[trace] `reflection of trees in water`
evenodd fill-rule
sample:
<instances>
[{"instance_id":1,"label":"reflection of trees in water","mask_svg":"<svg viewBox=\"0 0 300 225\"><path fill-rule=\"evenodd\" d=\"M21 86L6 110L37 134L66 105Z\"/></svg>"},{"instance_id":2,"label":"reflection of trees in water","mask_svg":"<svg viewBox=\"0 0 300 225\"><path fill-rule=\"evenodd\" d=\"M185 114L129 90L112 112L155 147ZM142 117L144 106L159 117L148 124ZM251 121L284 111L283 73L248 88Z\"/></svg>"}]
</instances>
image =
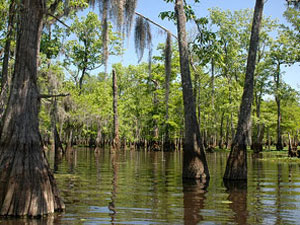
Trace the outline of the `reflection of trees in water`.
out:
<instances>
[{"instance_id":1,"label":"reflection of trees in water","mask_svg":"<svg viewBox=\"0 0 300 225\"><path fill-rule=\"evenodd\" d=\"M113 224L115 223L116 213L117 213L115 204L116 202L117 195L118 181L118 152L116 151L112 151L111 157L112 169L113 175L112 184L111 199L111 203L110 201L108 207L110 211L110 213L109 214L111 218L111 223Z\"/></svg>"},{"instance_id":2,"label":"reflection of trees in water","mask_svg":"<svg viewBox=\"0 0 300 225\"><path fill-rule=\"evenodd\" d=\"M63 224L62 220L60 219L63 218L56 213L55 214L49 215L45 217L37 218L1 218L1 222L0 223L4 225L58 225Z\"/></svg>"},{"instance_id":3,"label":"reflection of trees in water","mask_svg":"<svg viewBox=\"0 0 300 225\"><path fill-rule=\"evenodd\" d=\"M257 153L253 155L256 158L252 160L252 164L253 170L252 168L254 180L253 182L257 185L254 186L255 190L252 190L252 193L254 193L251 198L251 202L254 203L249 205L254 208L249 209L254 212L255 216L254 215L254 220L250 222L258 223L262 223L263 219L261 216L261 210L263 210L263 205L262 201L264 197L262 193L263 189L263 184L265 176L263 165L262 161L258 159L262 158L262 154L261 153Z\"/></svg>"},{"instance_id":4,"label":"reflection of trees in water","mask_svg":"<svg viewBox=\"0 0 300 225\"><path fill-rule=\"evenodd\" d=\"M247 224L248 213L247 206L247 182L243 181L243 182L236 181L224 180L224 184L227 189L228 195L229 193L228 199L230 208L234 213L233 221L238 224L243 225Z\"/></svg>"},{"instance_id":5,"label":"reflection of trees in water","mask_svg":"<svg viewBox=\"0 0 300 225\"><path fill-rule=\"evenodd\" d=\"M206 190L209 184L209 180L208 179L206 183L201 183L201 181L199 180L183 180L183 194L184 200L183 198L184 208L184 224L188 225L191 224L191 225L196 224L200 222L204 219L202 215L201 214L201 209L205 208L205 203L206 195L205 197Z\"/></svg>"},{"instance_id":6,"label":"reflection of trees in water","mask_svg":"<svg viewBox=\"0 0 300 225\"><path fill-rule=\"evenodd\" d=\"M277 182L276 203L276 224L284 224L281 217L282 206L281 201L281 190L282 174L282 167L280 163L278 163L277 166Z\"/></svg>"},{"instance_id":7,"label":"reflection of trees in water","mask_svg":"<svg viewBox=\"0 0 300 225\"><path fill-rule=\"evenodd\" d=\"M73 148L68 148L66 152L66 159L68 163L69 169L68 168L68 173L69 173L73 174L74 172L75 167L76 169L77 163L77 150Z\"/></svg>"}]
</instances>

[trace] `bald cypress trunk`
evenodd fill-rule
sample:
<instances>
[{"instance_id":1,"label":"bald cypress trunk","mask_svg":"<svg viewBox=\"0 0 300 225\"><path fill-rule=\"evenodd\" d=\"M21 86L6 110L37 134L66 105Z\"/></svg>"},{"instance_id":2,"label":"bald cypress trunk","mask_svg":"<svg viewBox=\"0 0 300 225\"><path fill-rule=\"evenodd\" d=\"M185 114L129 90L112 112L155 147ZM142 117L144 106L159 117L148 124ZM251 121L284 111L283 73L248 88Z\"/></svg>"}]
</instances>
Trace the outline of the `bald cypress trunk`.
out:
<instances>
[{"instance_id":1,"label":"bald cypress trunk","mask_svg":"<svg viewBox=\"0 0 300 225\"><path fill-rule=\"evenodd\" d=\"M197 120L196 113L194 98L189 66L190 62L186 35L186 18L184 10L184 5L183 0L176 0L175 7L177 22L178 40L180 56L180 66L182 82L185 120L185 137L183 149L184 150L183 159L183 178L200 179L204 182L209 178L209 172L206 159L205 153L200 136L200 132Z\"/></svg>"},{"instance_id":2,"label":"bald cypress trunk","mask_svg":"<svg viewBox=\"0 0 300 225\"><path fill-rule=\"evenodd\" d=\"M113 145L115 149L119 149L120 147L119 129L119 125L118 110L118 98L117 94L118 90L117 81L117 76L115 70L112 71L113 76L112 81L113 79L113 105L114 123L114 134Z\"/></svg>"},{"instance_id":3,"label":"bald cypress trunk","mask_svg":"<svg viewBox=\"0 0 300 225\"><path fill-rule=\"evenodd\" d=\"M2 67L1 82L0 104L0 129L1 131L3 121L2 118L4 114L7 101L8 101L9 83L9 64L10 54L11 42L13 38L14 21L15 17L15 4L14 0L12 0L9 7L9 15L7 29L7 35L5 44L4 49L4 55Z\"/></svg>"},{"instance_id":4,"label":"bald cypress trunk","mask_svg":"<svg viewBox=\"0 0 300 225\"><path fill-rule=\"evenodd\" d=\"M20 216L24 215L33 216L38 216L52 213L56 210L62 210L64 205L60 198L54 177L51 171L43 149L41 137L39 130L38 116L40 101L37 85L37 70L39 47L41 37L43 13L45 9L45 2L41 0L22 0L22 8L19 13L20 17L19 31L17 39L16 58L10 94L4 118L3 128L1 133L0 142L0 215L9 216Z\"/></svg>"},{"instance_id":5,"label":"bald cypress trunk","mask_svg":"<svg viewBox=\"0 0 300 225\"><path fill-rule=\"evenodd\" d=\"M166 151L174 150L171 146L169 132L169 122L168 124L169 116L169 100L170 88L171 68L172 47L171 38L171 34L170 31L167 35L167 37L165 49L164 51L165 55L165 80L166 78L165 85L165 97L166 111L165 118L166 122L165 127L165 140L163 150Z\"/></svg>"},{"instance_id":6,"label":"bald cypress trunk","mask_svg":"<svg viewBox=\"0 0 300 225\"><path fill-rule=\"evenodd\" d=\"M283 150L283 147L281 135L281 98L279 93L280 83L280 63L278 62L277 64L275 80L276 86L276 90L275 99L277 106L277 137L276 150L280 151Z\"/></svg>"},{"instance_id":7,"label":"bald cypress trunk","mask_svg":"<svg viewBox=\"0 0 300 225\"><path fill-rule=\"evenodd\" d=\"M253 19L250 42L248 57L247 62L246 74L244 86L244 90L241 103L236 134L232 145L230 154L227 162L226 169L224 176L224 180L247 180L247 146L246 142L251 122L251 109L253 100L254 78L254 74L256 62L256 57L257 49L259 41L259 33L262 17L263 12L264 0L256 0L256 2Z\"/></svg>"}]
</instances>

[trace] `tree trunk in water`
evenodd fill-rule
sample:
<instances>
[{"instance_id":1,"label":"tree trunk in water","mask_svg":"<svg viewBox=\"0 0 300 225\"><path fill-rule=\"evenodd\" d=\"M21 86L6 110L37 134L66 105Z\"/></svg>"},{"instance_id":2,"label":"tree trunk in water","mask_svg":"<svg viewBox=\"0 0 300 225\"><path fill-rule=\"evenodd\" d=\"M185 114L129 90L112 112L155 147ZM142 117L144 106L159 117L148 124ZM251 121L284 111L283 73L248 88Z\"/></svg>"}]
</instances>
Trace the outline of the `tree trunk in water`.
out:
<instances>
[{"instance_id":1,"label":"tree trunk in water","mask_svg":"<svg viewBox=\"0 0 300 225\"><path fill-rule=\"evenodd\" d=\"M55 99L50 102L52 102L51 119L51 124L53 133L54 145L55 156L59 156L61 153L65 153L60 139L59 134L57 130L56 122L57 120L57 102L56 97Z\"/></svg>"},{"instance_id":2,"label":"tree trunk in water","mask_svg":"<svg viewBox=\"0 0 300 225\"><path fill-rule=\"evenodd\" d=\"M255 141L253 144L253 149L255 153L261 152L263 149L263 144L264 130L264 124L260 124L260 120L261 102L262 98L261 94L262 92L258 93L260 94L257 93L255 97L256 97L256 115L258 119L257 129L257 133Z\"/></svg>"},{"instance_id":3,"label":"tree trunk in water","mask_svg":"<svg viewBox=\"0 0 300 225\"><path fill-rule=\"evenodd\" d=\"M171 33L168 33L167 36L166 44L165 49L165 73L166 77L165 86L165 95L166 113L165 118L166 122L165 127L165 140L163 150L166 151L175 150L171 148L169 133L169 122L168 124L169 116L169 98L170 86L171 66L172 48L171 37Z\"/></svg>"},{"instance_id":4,"label":"tree trunk in water","mask_svg":"<svg viewBox=\"0 0 300 225\"><path fill-rule=\"evenodd\" d=\"M154 151L159 151L160 149L159 140L158 142L159 136L159 132L158 123L157 119L153 119L153 139L151 143L151 150ZM157 115L158 113L158 103L159 103L157 91L158 89L158 83L157 81L152 79L152 81L154 84L154 93L153 98L154 110L154 114ZM139 138L136 140L140 140L140 136ZM152 78L152 75L151 76Z\"/></svg>"},{"instance_id":5,"label":"tree trunk in water","mask_svg":"<svg viewBox=\"0 0 300 225\"><path fill-rule=\"evenodd\" d=\"M193 90L191 80L189 64L189 58L188 47L186 37L186 16L185 16L183 0L176 0L175 7L177 22L178 40L180 56L180 66L182 82L185 119L185 138L184 143L183 166L183 178L200 179L204 182L209 178L209 172L208 168L204 149L201 142L200 132L199 127L197 121L196 112L193 94Z\"/></svg>"},{"instance_id":6,"label":"tree trunk in water","mask_svg":"<svg viewBox=\"0 0 300 225\"><path fill-rule=\"evenodd\" d=\"M2 79L1 83L0 104L0 131L1 131L3 123L3 118L5 110L5 107L8 100L9 78L8 72L9 66L10 51L11 45L13 27L15 14L15 4L14 0L12 0L9 7L9 16L7 28L7 36L4 49L4 55L2 69L2 75L1 79Z\"/></svg>"},{"instance_id":7,"label":"tree trunk in water","mask_svg":"<svg viewBox=\"0 0 300 225\"><path fill-rule=\"evenodd\" d=\"M211 89L212 87L211 96L212 109L214 109L214 105L215 89L215 81L214 66L214 59L212 59L211 64Z\"/></svg>"},{"instance_id":8,"label":"tree trunk in water","mask_svg":"<svg viewBox=\"0 0 300 225\"><path fill-rule=\"evenodd\" d=\"M279 92L280 82L280 63L277 64L276 79L276 89L277 93L276 94L275 99L277 106L277 139L276 150L280 151L283 150L283 147L281 135L281 101Z\"/></svg>"},{"instance_id":9,"label":"tree trunk in water","mask_svg":"<svg viewBox=\"0 0 300 225\"><path fill-rule=\"evenodd\" d=\"M270 132L270 128L268 126L268 132L267 133L268 139L267 143L268 141L267 146L268 144L268 150L270 150L271 146Z\"/></svg>"},{"instance_id":10,"label":"tree trunk in water","mask_svg":"<svg viewBox=\"0 0 300 225\"><path fill-rule=\"evenodd\" d=\"M49 166L45 153L43 152L41 136L39 130L38 116L40 101L37 85L37 70L39 47L42 29L42 22L45 2L40 0L22 0L22 9L19 13L20 17L20 22L17 40L17 51L11 90L9 99L4 117L4 122L0 140L0 177L1 181L0 186L0 214L6 216L38 216L52 213L56 210L61 210L65 207L59 195L55 180Z\"/></svg>"},{"instance_id":11,"label":"tree trunk in water","mask_svg":"<svg viewBox=\"0 0 300 225\"><path fill-rule=\"evenodd\" d=\"M289 144L288 145L288 156L291 157L297 157L297 145L293 145L290 135L290 133L288 133Z\"/></svg>"},{"instance_id":12,"label":"tree trunk in water","mask_svg":"<svg viewBox=\"0 0 300 225\"><path fill-rule=\"evenodd\" d=\"M119 149L120 147L119 131L119 127L118 110L118 91L117 80L117 76L115 70L112 71L113 79L113 105L114 123L114 127L113 125L114 133L113 146L115 149Z\"/></svg>"},{"instance_id":13,"label":"tree trunk in water","mask_svg":"<svg viewBox=\"0 0 300 225\"><path fill-rule=\"evenodd\" d=\"M224 141L223 136L223 130L224 116L225 112L223 110L222 112L221 118L220 131L220 137L219 144L219 148L222 149L224 148L224 144L223 139Z\"/></svg>"},{"instance_id":14,"label":"tree trunk in water","mask_svg":"<svg viewBox=\"0 0 300 225\"><path fill-rule=\"evenodd\" d=\"M259 33L262 17L263 12L264 0L256 0L256 3L254 12L250 43L248 56L247 63L246 74L244 86L244 90L241 104L240 109L237 129L229 157L227 162L226 169L224 176L224 180L247 180L247 150L246 141L249 130L249 126L251 121L251 108L253 100L254 77L254 73L256 61L256 57L257 49L259 41Z\"/></svg>"}]
</instances>

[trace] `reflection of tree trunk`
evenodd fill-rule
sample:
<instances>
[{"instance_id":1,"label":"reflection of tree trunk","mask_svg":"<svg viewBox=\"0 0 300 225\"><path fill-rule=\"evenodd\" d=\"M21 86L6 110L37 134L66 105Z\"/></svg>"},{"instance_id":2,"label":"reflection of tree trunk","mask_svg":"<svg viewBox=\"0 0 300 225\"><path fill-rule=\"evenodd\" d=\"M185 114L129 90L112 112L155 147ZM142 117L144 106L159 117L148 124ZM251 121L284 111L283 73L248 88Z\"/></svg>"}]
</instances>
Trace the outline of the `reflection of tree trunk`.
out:
<instances>
[{"instance_id":1,"label":"reflection of tree trunk","mask_svg":"<svg viewBox=\"0 0 300 225\"><path fill-rule=\"evenodd\" d=\"M186 19L183 0L176 0L175 7L177 22L178 40L180 56L180 66L182 82L183 94L184 109L185 121L185 139L184 144L183 167L183 172L182 176L185 178L201 178L205 183L205 179L209 177L209 172L208 168L204 149L202 143L200 135L200 130L198 124L196 115L196 111L191 80L189 64L190 64L188 48L186 34Z\"/></svg>"},{"instance_id":2,"label":"reflection of tree trunk","mask_svg":"<svg viewBox=\"0 0 300 225\"><path fill-rule=\"evenodd\" d=\"M278 162L277 167L277 184L276 191L277 189L276 196L276 213L277 217L276 218L276 223L274 224L285 224L281 217L282 208L281 197L281 193L282 171L282 167Z\"/></svg>"},{"instance_id":3,"label":"reflection of tree trunk","mask_svg":"<svg viewBox=\"0 0 300 225\"><path fill-rule=\"evenodd\" d=\"M69 173L73 174L77 164L77 153L76 149L72 148L69 148L67 152L66 153L66 160L67 158L69 168L68 169L68 173Z\"/></svg>"},{"instance_id":4,"label":"reflection of tree trunk","mask_svg":"<svg viewBox=\"0 0 300 225\"><path fill-rule=\"evenodd\" d=\"M17 50L11 89L10 95L4 116L4 120L0 141L1 150L0 159L0 178L2 182L0 184L0 214L4 216L38 216L52 213L56 210L62 210L64 205L60 198L55 180L42 147L42 142L39 130L38 116L40 101L37 85L37 73L38 57L44 12L45 1L41 0L22 0L23 9L19 11L19 30L17 40Z\"/></svg>"},{"instance_id":5,"label":"reflection of tree trunk","mask_svg":"<svg viewBox=\"0 0 300 225\"><path fill-rule=\"evenodd\" d=\"M114 154L116 153L112 154L111 155L111 159L113 172L112 187L111 198L111 202L109 202L109 206L108 207L110 211L111 221L112 224L114 224L115 220L115 216L117 212L116 213L116 208L115 204L117 196L118 178L118 154Z\"/></svg>"},{"instance_id":6,"label":"reflection of tree trunk","mask_svg":"<svg viewBox=\"0 0 300 225\"><path fill-rule=\"evenodd\" d=\"M246 142L250 128L251 116L251 109L253 100L254 78L254 74L256 62L256 57L257 49L259 42L259 33L261 22L263 12L264 0L256 0L251 33L250 43L247 64L243 95L239 113L238 124L236 134L232 145L230 154L227 162L226 169L224 176L224 179L233 180L247 180L247 146Z\"/></svg>"},{"instance_id":7,"label":"reflection of tree trunk","mask_svg":"<svg viewBox=\"0 0 300 225\"><path fill-rule=\"evenodd\" d=\"M12 36L15 13L15 4L14 0L12 0L9 7L9 15L7 29L6 40L4 50L4 55L2 67L1 83L0 104L0 129L1 131L3 121L2 120L5 111L5 107L8 99L9 80L9 76L8 74L9 64L10 52Z\"/></svg>"},{"instance_id":8,"label":"reflection of tree trunk","mask_svg":"<svg viewBox=\"0 0 300 225\"><path fill-rule=\"evenodd\" d=\"M119 129L118 108L118 91L117 80L117 76L115 70L112 71L113 79L112 77L113 83L113 111L114 117L113 115L114 120L113 129L114 131L113 146L117 151L120 147Z\"/></svg>"},{"instance_id":9,"label":"reflection of tree trunk","mask_svg":"<svg viewBox=\"0 0 300 225\"><path fill-rule=\"evenodd\" d=\"M206 199L205 195L207 187L208 187L208 182L204 184L199 181L201 180L193 180L191 181L184 181L183 184L183 188L184 216L184 224L188 225L192 225L197 224L203 220L203 216L199 213L201 213L201 209L204 209L205 205L204 203Z\"/></svg>"},{"instance_id":10,"label":"reflection of tree trunk","mask_svg":"<svg viewBox=\"0 0 300 225\"><path fill-rule=\"evenodd\" d=\"M251 204L255 205L254 214L259 214L261 209L263 208L263 203L264 195L262 190L264 189L264 185L265 177L263 164L262 160L258 160L254 159L256 160L252 160L252 170L254 173L254 177L256 177L256 182L255 180L256 186L254 192L256 192L252 195L253 199L253 203L252 201ZM261 219L260 217L256 217L253 223L254 224L261 224ZM256 154L256 155L258 158L262 158L262 155L260 154Z\"/></svg>"},{"instance_id":11,"label":"reflection of tree trunk","mask_svg":"<svg viewBox=\"0 0 300 225\"><path fill-rule=\"evenodd\" d=\"M247 224L248 213L247 208L247 184L243 182L237 182L231 183L227 181L229 180L224 180L224 184L229 194L228 199L229 203L229 207L231 208L234 213L234 217L233 220L236 224L243 225Z\"/></svg>"}]
</instances>

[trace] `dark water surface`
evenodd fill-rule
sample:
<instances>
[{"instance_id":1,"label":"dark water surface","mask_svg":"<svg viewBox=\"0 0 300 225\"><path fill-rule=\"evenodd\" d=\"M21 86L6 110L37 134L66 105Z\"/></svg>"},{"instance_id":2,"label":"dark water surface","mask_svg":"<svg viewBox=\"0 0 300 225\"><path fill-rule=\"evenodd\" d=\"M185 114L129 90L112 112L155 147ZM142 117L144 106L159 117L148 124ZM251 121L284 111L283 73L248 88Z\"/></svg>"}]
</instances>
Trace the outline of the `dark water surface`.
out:
<instances>
[{"instance_id":1,"label":"dark water surface","mask_svg":"<svg viewBox=\"0 0 300 225\"><path fill-rule=\"evenodd\" d=\"M183 184L181 177L182 159L181 151L173 153L122 151L117 155L109 154L108 150L95 154L93 150L85 149L77 149L72 153L63 158L55 173L58 185L66 205L66 212L37 220L1 220L0 224L59 224L63 225L74 224L300 224L300 164L295 163L291 164L275 162L271 160L260 160L249 153L248 160L248 184L243 188L225 188L222 179L226 163L227 153L211 153L207 154L211 177L208 188L204 190L202 184L195 182ZM47 153L51 163L53 166L53 153ZM272 157L269 154L263 154L264 158Z\"/></svg>"}]
</instances>

